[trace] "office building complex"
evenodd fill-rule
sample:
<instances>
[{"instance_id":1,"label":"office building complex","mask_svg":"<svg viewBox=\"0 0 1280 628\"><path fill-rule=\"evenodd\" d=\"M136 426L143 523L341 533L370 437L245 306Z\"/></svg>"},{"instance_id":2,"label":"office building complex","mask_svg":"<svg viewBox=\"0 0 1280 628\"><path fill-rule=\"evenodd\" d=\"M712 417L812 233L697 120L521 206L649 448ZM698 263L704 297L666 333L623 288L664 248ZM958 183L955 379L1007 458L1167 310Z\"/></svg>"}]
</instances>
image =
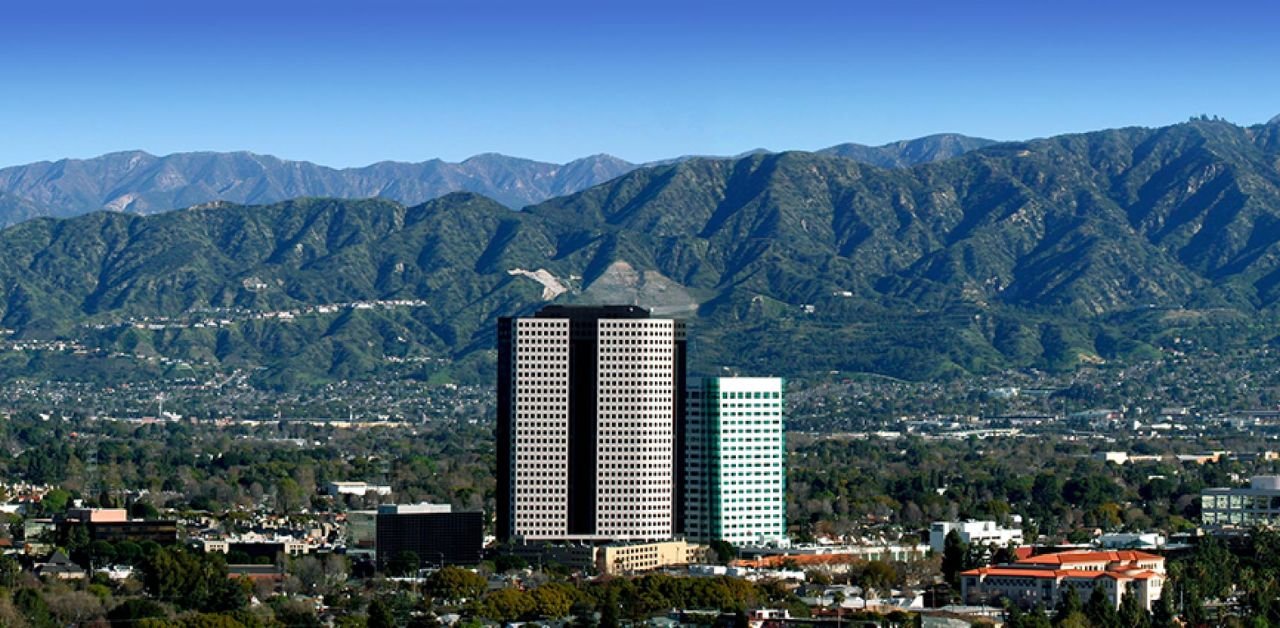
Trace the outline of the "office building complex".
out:
<instances>
[{"instance_id":1,"label":"office building complex","mask_svg":"<svg viewBox=\"0 0 1280 628\"><path fill-rule=\"evenodd\" d=\"M690 539L701 541L724 540L736 545L759 545L781 542L786 539L785 489L784 381L778 378L692 378L687 386L684 458L684 531Z\"/></svg>"},{"instance_id":2,"label":"office building complex","mask_svg":"<svg viewBox=\"0 0 1280 628\"><path fill-rule=\"evenodd\" d=\"M531 317L500 319L498 333L498 484L497 535L501 541L585 540L590 541L669 539L681 525L679 518L682 432L683 394L685 371L685 329L683 321L651 317L647 309L631 306L574 307L549 305Z\"/></svg>"},{"instance_id":3,"label":"office building complex","mask_svg":"<svg viewBox=\"0 0 1280 628\"><path fill-rule=\"evenodd\" d=\"M450 505L415 504L411 505L383 505L379 507L376 518L376 542L378 563L381 568L407 551L416 555L422 567L441 567L445 565L469 565L478 563L482 560L484 522L482 512L452 512Z\"/></svg>"},{"instance_id":4,"label":"office building complex","mask_svg":"<svg viewBox=\"0 0 1280 628\"><path fill-rule=\"evenodd\" d=\"M1204 489L1201 494L1201 517L1203 525L1217 527L1240 527L1273 526L1280 524L1280 476L1256 476L1251 479L1250 488L1214 488Z\"/></svg>"},{"instance_id":5,"label":"office building complex","mask_svg":"<svg viewBox=\"0 0 1280 628\"><path fill-rule=\"evenodd\" d=\"M130 519L125 509L104 508L70 508L64 516L54 520L60 535L69 534L71 529L78 527L85 527L90 541L105 541L113 543L128 541L139 543L149 540L162 545L172 545L178 541L177 521L173 520L152 520Z\"/></svg>"}]
</instances>

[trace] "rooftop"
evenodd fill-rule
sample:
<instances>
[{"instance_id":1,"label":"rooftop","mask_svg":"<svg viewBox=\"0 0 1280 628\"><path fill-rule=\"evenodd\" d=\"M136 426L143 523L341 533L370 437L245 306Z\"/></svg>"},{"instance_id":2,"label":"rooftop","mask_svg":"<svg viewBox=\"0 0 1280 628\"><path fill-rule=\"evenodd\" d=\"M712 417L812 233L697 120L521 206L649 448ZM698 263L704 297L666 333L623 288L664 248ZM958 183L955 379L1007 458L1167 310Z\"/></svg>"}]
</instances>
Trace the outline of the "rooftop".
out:
<instances>
[{"instance_id":1,"label":"rooftop","mask_svg":"<svg viewBox=\"0 0 1280 628\"><path fill-rule=\"evenodd\" d=\"M1015 561L1021 565L1067 565L1084 563L1107 562L1125 562L1155 560L1163 561L1164 557L1154 554L1132 550L1119 550L1115 551L1072 551L1032 556Z\"/></svg>"}]
</instances>

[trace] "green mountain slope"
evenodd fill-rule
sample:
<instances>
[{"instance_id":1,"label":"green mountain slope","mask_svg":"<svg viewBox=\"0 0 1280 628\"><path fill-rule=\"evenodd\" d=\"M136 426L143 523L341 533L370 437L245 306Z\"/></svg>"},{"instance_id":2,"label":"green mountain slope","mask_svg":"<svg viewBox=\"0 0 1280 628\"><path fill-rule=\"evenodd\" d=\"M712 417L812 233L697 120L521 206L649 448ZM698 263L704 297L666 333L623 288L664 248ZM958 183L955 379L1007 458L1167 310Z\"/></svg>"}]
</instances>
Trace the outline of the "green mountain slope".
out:
<instances>
[{"instance_id":1,"label":"green mountain slope","mask_svg":"<svg viewBox=\"0 0 1280 628\"><path fill-rule=\"evenodd\" d=\"M496 317L532 311L545 302L632 302L693 319L695 368L791 374L840 370L925 378L1014 366L1069 368L1084 362L1148 355L1171 334L1195 329L1231 329L1235 338L1266 341L1275 338L1280 280L1280 151L1274 124L1243 128L1220 122L1200 121L1158 129L1124 129L989 146L955 158L908 168L882 169L839 157L808 153L757 154L734 160L697 159L634 171L601 185L517 212L475 194L456 193L412 208L381 200L302 199L266 206L218 204L152 216L99 213L67 220L39 219L0 231L0 326L13 331L10 342L74 341L82 353L217 369L266 367L261 381L287 386L408 369L422 373L451 364L456 376L487 378ZM0 376L56 371L66 364L0 360Z\"/></svg>"},{"instance_id":2,"label":"green mountain slope","mask_svg":"<svg viewBox=\"0 0 1280 628\"><path fill-rule=\"evenodd\" d=\"M869 146L853 143L841 144L817 151L822 154L829 154L853 159L862 163L881 167L892 168L906 167L948 159L995 144L994 140L972 137L956 134L938 134L910 140L899 141L881 146Z\"/></svg>"},{"instance_id":3,"label":"green mountain slope","mask_svg":"<svg viewBox=\"0 0 1280 628\"><path fill-rule=\"evenodd\" d=\"M0 227L40 216L69 217L103 209L138 214L152 214L215 201L254 204L272 203L298 197L385 198L412 206L457 191L479 193L515 209L586 189L641 167L609 155L593 155L559 165L489 153L474 156L456 164L436 159L419 163L382 162L359 168L334 169L303 161L291 161L245 152L218 153L210 152L180 153L157 157L138 150L108 154L90 159L67 159L0 169ZM827 151L876 165L902 167L944 159L990 144L986 141L955 135L939 135L872 148L848 143Z\"/></svg>"}]
</instances>

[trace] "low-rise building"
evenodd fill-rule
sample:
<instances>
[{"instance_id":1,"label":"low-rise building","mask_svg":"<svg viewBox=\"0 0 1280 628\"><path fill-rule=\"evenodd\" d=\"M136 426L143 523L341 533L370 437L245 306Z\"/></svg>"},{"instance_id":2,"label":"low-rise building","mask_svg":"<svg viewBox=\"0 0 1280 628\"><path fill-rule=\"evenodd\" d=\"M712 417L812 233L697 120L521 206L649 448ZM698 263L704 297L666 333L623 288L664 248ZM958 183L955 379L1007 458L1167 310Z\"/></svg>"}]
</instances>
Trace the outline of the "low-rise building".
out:
<instances>
[{"instance_id":1,"label":"low-rise building","mask_svg":"<svg viewBox=\"0 0 1280 628\"><path fill-rule=\"evenodd\" d=\"M817 567L830 571L847 572L851 567L868 561L907 562L924 559L931 549L928 545L887 543L878 545L798 545L787 548L765 548L749 547L739 548L740 559L733 561L733 565L746 568L771 569L791 564L804 568Z\"/></svg>"},{"instance_id":2,"label":"low-rise building","mask_svg":"<svg viewBox=\"0 0 1280 628\"><path fill-rule=\"evenodd\" d=\"M205 553L219 553L239 556L239 562L243 563L246 556L251 560L266 559L273 562L280 556L298 556L308 554L311 548L306 542L291 537L279 536L267 536L255 534L248 534L224 539L204 540L203 545Z\"/></svg>"},{"instance_id":3,"label":"low-rise building","mask_svg":"<svg viewBox=\"0 0 1280 628\"><path fill-rule=\"evenodd\" d=\"M1254 476L1248 488L1214 488L1204 489L1201 494L1201 517L1203 525L1213 527L1239 527L1272 526L1280 522L1280 476Z\"/></svg>"},{"instance_id":4,"label":"low-rise building","mask_svg":"<svg viewBox=\"0 0 1280 628\"><path fill-rule=\"evenodd\" d=\"M705 561L708 556L708 546L680 540L634 543L612 543L598 547L595 553L596 570L603 575L618 575L643 572L669 567L684 566Z\"/></svg>"},{"instance_id":5,"label":"low-rise building","mask_svg":"<svg viewBox=\"0 0 1280 628\"><path fill-rule=\"evenodd\" d=\"M665 568L691 565L707 561L713 553L708 546L683 540L670 541L594 543L586 542L560 543L522 543L509 546L508 551L532 563L547 564L554 562L576 570L594 569L600 575L616 575L640 573Z\"/></svg>"},{"instance_id":6,"label":"low-rise building","mask_svg":"<svg viewBox=\"0 0 1280 628\"><path fill-rule=\"evenodd\" d=\"M371 493L381 496L385 496L390 495L392 491L390 486L369 484L365 482L349 481L336 481L325 484L325 493L332 496L345 495L354 495L363 496Z\"/></svg>"},{"instance_id":7,"label":"low-rise building","mask_svg":"<svg viewBox=\"0 0 1280 628\"><path fill-rule=\"evenodd\" d=\"M962 541L970 545L990 546L988 545L1006 546L1010 544L1019 545L1024 544L1024 539L1021 529L1015 528L1003 528L994 521L971 521L961 522L934 522L930 528L930 547L934 552L941 553L945 548L945 540L948 534L953 530L957 531Z\"/></svg>"},{"instance_id":8,"label":"low-rise building","mask_svg":"<svg viewBox=\"0 0 1280 628\"><path fill-rule=\"evenodd\" d=\"M105 541L113 543L128 541L139 543L149 540L162 545L172 545L178 541L177 521L173 520L152 520L130 519L125 509L73 508L68 510L65 516L55 519L55 524L60 535L67 533L74 527L84 527L91 541Z\"/></svg>"},{"instance_id":9,"label":"low-rise building","mask_svg":"<svg viewBox=\"0 0 1280 628\"><path fill-rule=\"evenodd\" d=\"M1110 533L1099 536L1095 541L1096 546L1107 549L1159 549L1166 545L1167 539L1162 534L1154 533Z\"/></svg>"},{"instance_id":10,"label":"low-rise building","mask_svg":"<svg viewBox=\"0 0 1280 628\"><path fill-rule=\"evenodd\" d=\"M377 542L377 510L359 510L346 513L343 531L345 540L345 548L349 555L365 554L371 557L376 550Z\"/></svg>"},{"instance_id":11,"label":"low-rise building","mask_svg":"<svg viewBox=\"0 0 1280 628\"><path fill-rule=\"evenodd\" d=\"M379 565L385 567L389 561L407 552L416 555L422 566L441 567L445 565L476 564L482 559L484 526L483 512L453 512L451 505L424 504L409 505L383 505L379 507L376 519L376 545Z\"/></svg>"},{"instance_id":12,"label":"low-rise building","mask_svg":"<svg viewBox=\"0 0 1280 628\"><path fill-rule=\"evenodd\" d=\"M1137 595L1139 604L1149 611L1153 602L1160 598L1165 580L1164 557L1137 551L1073 551L1027 557L1011 564L979 568L960 572L962 598L968 603L1008 600L1026 609L1038 605L1053 608L1068 588L1074 588L1080 600L1088 599L1096 588L1100 587L1112 605L1118 608L1125 595Z\"/></svg>"}]
</instances>

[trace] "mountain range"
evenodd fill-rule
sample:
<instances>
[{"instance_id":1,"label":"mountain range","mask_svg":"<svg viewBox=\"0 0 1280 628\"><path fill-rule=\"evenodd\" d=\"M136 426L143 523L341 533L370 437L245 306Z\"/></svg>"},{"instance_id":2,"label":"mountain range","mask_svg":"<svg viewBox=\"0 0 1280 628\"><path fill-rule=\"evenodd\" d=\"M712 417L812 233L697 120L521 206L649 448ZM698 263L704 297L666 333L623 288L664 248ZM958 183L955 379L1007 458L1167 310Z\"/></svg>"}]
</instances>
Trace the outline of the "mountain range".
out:
<instances>
[{"instance_id":1,"label":"mountain range","mask_svg":"<svg viewBox=\"0 0 1280 628\"><path fill-rule=\"evenodd\" d=\"M984 146L947 160L895 168L877 167L832 154L796 152L754 154L736 159L695 158L631 171L604 183L518 211L474 193L454 193L411 207L389 200L300 199L255 207L219 202L151 217L104 211L69 219L36 218L0 232L0 325L12 332L9 342L74 341L81 352L161 359L218 367L261 368L263 381L284 387L375 374L394 364L488 382L496 317L532 311L547 302L632 302L691 319L695 369L789 375L863 370L916 380L1013 367L1058 368L1154 355L1172 339L1208 334L1239 342L1276 342L1280 322L1280 123L1242 127L1219 121L1197 120L1163 128L1127 128ZM65 354L8 352L0 362L0 374L62 373L71 367Z\"/></svg>"},{"instance_id":2,"label":"mountain range","mask_svg":"<svg viewBox=\"0 0 1280 628\"><path fill-rule=\"evenodd\" d=\"M381 197L412 206L456 191L476 192L516 209L586 189L643 166L606 155L594 155L560 165L495 154L478 155L456 164L436 159L419 163L382 162L359 168L335 169L303 161L291 161L245 152L219 153L180 153L159 157L140 151L107 154L93 159L67 159L0 169L0 227L36 217L70 217L104 209L139 214L157 213L220 200L246 204L272 203L299 197L364 198ZM845 143L822 151L885 167L900 167L949 158L994 142L945 133L876 147ZM683 157L662 162L673 163L692 158Z\"/></svg>"}]
</instances>

